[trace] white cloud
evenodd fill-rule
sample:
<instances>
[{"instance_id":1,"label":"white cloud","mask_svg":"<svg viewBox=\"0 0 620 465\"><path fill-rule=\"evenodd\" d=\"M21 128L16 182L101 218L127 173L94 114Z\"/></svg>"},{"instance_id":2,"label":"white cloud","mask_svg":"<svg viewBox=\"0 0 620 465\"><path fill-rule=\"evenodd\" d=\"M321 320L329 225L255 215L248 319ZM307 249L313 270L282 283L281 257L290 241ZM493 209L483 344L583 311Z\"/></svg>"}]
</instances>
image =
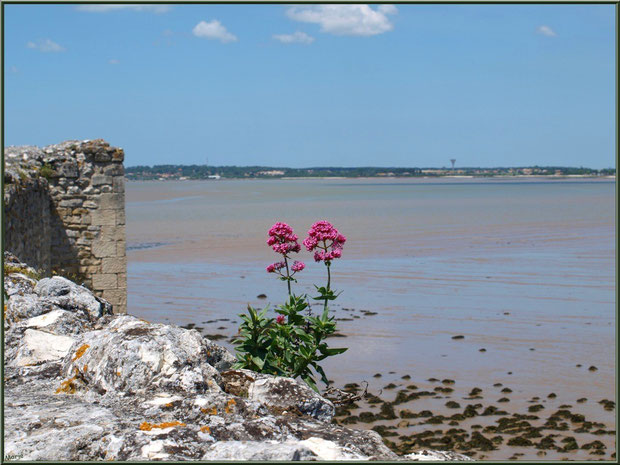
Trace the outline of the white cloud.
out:
<instances>
[{"instance_id":1,"label":"white cloud","mask_svg":"<svg viewBox=\"0 0 620 465\"><path fill-rule=\"evenodd\" d=\"M392 30L393 26L386 15L398 13L395 5L380 5L375 11L368 5L330 5L296 6L292 7L287 10L288 17L297 21L320 24L322 32L338 35L370 36L380 34Z\"/></svg>"},{"instance_id":2,"label":"white cloud","mask_svg":"<svg viewBox=\"0 0 620 465\"><path fill-rule=\"evenodd\" d=\"M537 28L537 33L547 36L551 37L555 37L557 34L550 27L545 25L542 25Z\"/></svg>"},{"instance_id":3,"label":"white cloud","mask_svg":"<svg viewBox=\"0 0 620 465\"><path fill-rule=\"evenodd\" d=\"M223 43L234 42L238 40L236 36L227 31L225 27L217 20L214 20L209 22L201 21L194 27L192 31L195 36L208 39L219 40Z\"/></svg>"},{"instance_id":4,"label":"white cloud","mask_svg":"<svg viewBox=\"0 0 620 465\"><path fill-rule=\"evenodd\" d=\"M36 43L31 41L26 44L27 48L35 49L45 53L63 52L66 49L49 39L41 40Z\"/></svg>"},{"instance_id":5,"label":"white cloud","mask_svg":"<svg viewBox=\"0 0 620 465\"><path fill-rule=\"evenodd\" d=\"M82 11L96 13L104 13L112 11L124 10L143 11L157 13L165 13L171 9L171 5L164 5L156 4L158 5L126 4L104 4L100 5L94 4L88 5L80 5L76 7L77 10Z\"/></svg>"},{"instance_id":6,"label":"white cloud","mask_svg":"<svg viewBox=\"0 0 620 465\"><path fill-rule=\"evenodd\" d=\"M112 65L116 65L120 64L120 61L116 59L111 59L107 62Z\"/></svg>"},{"instance_id":7,"label":"white cloud","mask_svg":"<svg viewBox=\"0 0 620 465\"><path fill-rule=\"evenodd\" d=\"M311 36L305 33L300 31L296 31L295 33L291 34L287 34L273 35L273 38L283 43L301 43L308 44L312 43L315 39Z\"/></svg>"}]
</instances>

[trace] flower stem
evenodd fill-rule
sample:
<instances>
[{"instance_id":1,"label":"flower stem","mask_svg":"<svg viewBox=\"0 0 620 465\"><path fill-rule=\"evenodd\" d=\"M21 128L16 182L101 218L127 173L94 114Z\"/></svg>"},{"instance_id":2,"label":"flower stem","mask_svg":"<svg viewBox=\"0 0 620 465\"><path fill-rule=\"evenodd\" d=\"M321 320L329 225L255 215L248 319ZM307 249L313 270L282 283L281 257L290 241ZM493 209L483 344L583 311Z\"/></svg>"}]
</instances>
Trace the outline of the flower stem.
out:
<instances>
[{"instance_id":1,"label":"flower stem","mask_svg":"<svg viewBox=\"0 0 620 465\"><path fill-rule=\"evenodd\" d=\"M291 295L291 284L289 268L287 258L285 254L284 256L284 260L286 268L287 284L288 290L288 294L290 298Z\"/></svg>"},{"instance_id":2,"label":"flower stem","mask_svg":"<svg viewBox=\"0 0 620 465\"><path fill-rule=\"evenodd\" d=\"M330 266L330 262L326 260L325 264L327 268L327 273L328 277L327 284L327 291L329 294L330 288L331 279ZM328 300L326 297L324 305L324 311L327 311L328 305Z\"/></svg>"}]
</instances>

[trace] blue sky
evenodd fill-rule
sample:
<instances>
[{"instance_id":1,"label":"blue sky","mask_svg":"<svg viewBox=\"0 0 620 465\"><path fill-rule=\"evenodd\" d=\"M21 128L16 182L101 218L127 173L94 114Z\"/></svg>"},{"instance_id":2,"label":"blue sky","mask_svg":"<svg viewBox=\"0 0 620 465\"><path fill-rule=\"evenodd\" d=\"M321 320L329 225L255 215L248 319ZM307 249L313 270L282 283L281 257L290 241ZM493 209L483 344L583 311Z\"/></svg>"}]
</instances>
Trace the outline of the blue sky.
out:
<instances>
[{"instance_id":1,"label":"blue sky","mask_svg":"<svg viewBox=\"0 0 620 465\"><path fill-rule=\"evenodd\" d=\"M556 165L600 168L615 167L615 5L277 5L4 5L4 47L5 145L47 145L69 139L103 138L126 151L126 165L179 163L220 165L323 166L398 166L431 167L449 166L452 157L458 166L499 166Z\"/></svg>"}]
</instances>

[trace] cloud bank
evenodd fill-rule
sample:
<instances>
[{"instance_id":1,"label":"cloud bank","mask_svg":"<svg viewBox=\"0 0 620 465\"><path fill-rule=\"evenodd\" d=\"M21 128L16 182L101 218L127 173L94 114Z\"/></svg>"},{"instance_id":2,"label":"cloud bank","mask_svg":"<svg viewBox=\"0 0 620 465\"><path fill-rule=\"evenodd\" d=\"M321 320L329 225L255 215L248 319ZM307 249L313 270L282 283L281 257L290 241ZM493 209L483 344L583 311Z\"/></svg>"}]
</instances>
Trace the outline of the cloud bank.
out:
<instances>
[{"instance_id":1,"label":"cloud bank","mask_svg":"<svg viewBox=\"0 0 620 465\"><path fill-rule=\"evenodd\" d=\"M219 40L224 43L234 42L238 40L236 36L227 31L227 29L217 20L213 20L209 22L201 21L192 30L193 34L198 37L214 40Z\"/></svg>"},{"instance_id":2,"label":"cloud bank","mask_svg":"<svg viewBox=\"0 0 620 465\"><path fill-rule=\"evenodd\" d=\"M557 35L550 26L542 25L537 28L537 33L547 36L552 37L558 36Z\"/></svg>"},{"instance_id":3,"label":"cloud bank","mask_svg":"<svg viewBox=\"0 0 620 465\"><path fill-rule=\"evenodd\" d=\"M296 21L320 24L322 32L338 35L363 36L371 36L381 34L392 30L393 26L387 16L397 14L397 8L393 5L381 5L374 9L367 5L328 5L294 6L287 10L287 16Z\"/></svg>"},{"instance_id":4,"label":"cloud bank","mask_svg":"<svg viewBox=\"0 0 620 465\"><path fill-rule=\"evenodd\" d=\"M305 33L300 31L296 31L295 33L291 34L287 34L273 35L274 39L279 41L282 43L299 43L308 44L312 43L315 39L311 36Z\"/></svg>"},{"instance_id":5,"label":"cloud bank","mask_svg":"<svg viewBox=\"0 0 620 465\"><path fill-rule=\"evenodd\" d=\"M65 51L65 48L50 39L44 39L46 40L41 40L36 43L31 41L26 44L27 48L35 49L41 52L46 53L54 53L61 52Z\"/></svg>"}]
</instances>

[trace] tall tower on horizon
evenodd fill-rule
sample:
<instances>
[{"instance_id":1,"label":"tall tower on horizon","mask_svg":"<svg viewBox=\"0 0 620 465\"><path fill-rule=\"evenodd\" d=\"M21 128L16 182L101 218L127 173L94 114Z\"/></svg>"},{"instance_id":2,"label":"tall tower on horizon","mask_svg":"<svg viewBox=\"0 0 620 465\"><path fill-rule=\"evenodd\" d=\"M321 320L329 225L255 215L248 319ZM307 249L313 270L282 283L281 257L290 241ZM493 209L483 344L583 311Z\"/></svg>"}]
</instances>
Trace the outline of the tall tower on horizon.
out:
<instances>
[{"instance_id":1,"label":"tall tower on horizon","mask_svg":"<svg viewBox=\"0 0 620 465\"><path fill-rule=\"evenodd\" d=\"M455 165L456 159L450 159L450 161L452 165L452 169L454 169Z\"/></svg>"}]
</instances>

